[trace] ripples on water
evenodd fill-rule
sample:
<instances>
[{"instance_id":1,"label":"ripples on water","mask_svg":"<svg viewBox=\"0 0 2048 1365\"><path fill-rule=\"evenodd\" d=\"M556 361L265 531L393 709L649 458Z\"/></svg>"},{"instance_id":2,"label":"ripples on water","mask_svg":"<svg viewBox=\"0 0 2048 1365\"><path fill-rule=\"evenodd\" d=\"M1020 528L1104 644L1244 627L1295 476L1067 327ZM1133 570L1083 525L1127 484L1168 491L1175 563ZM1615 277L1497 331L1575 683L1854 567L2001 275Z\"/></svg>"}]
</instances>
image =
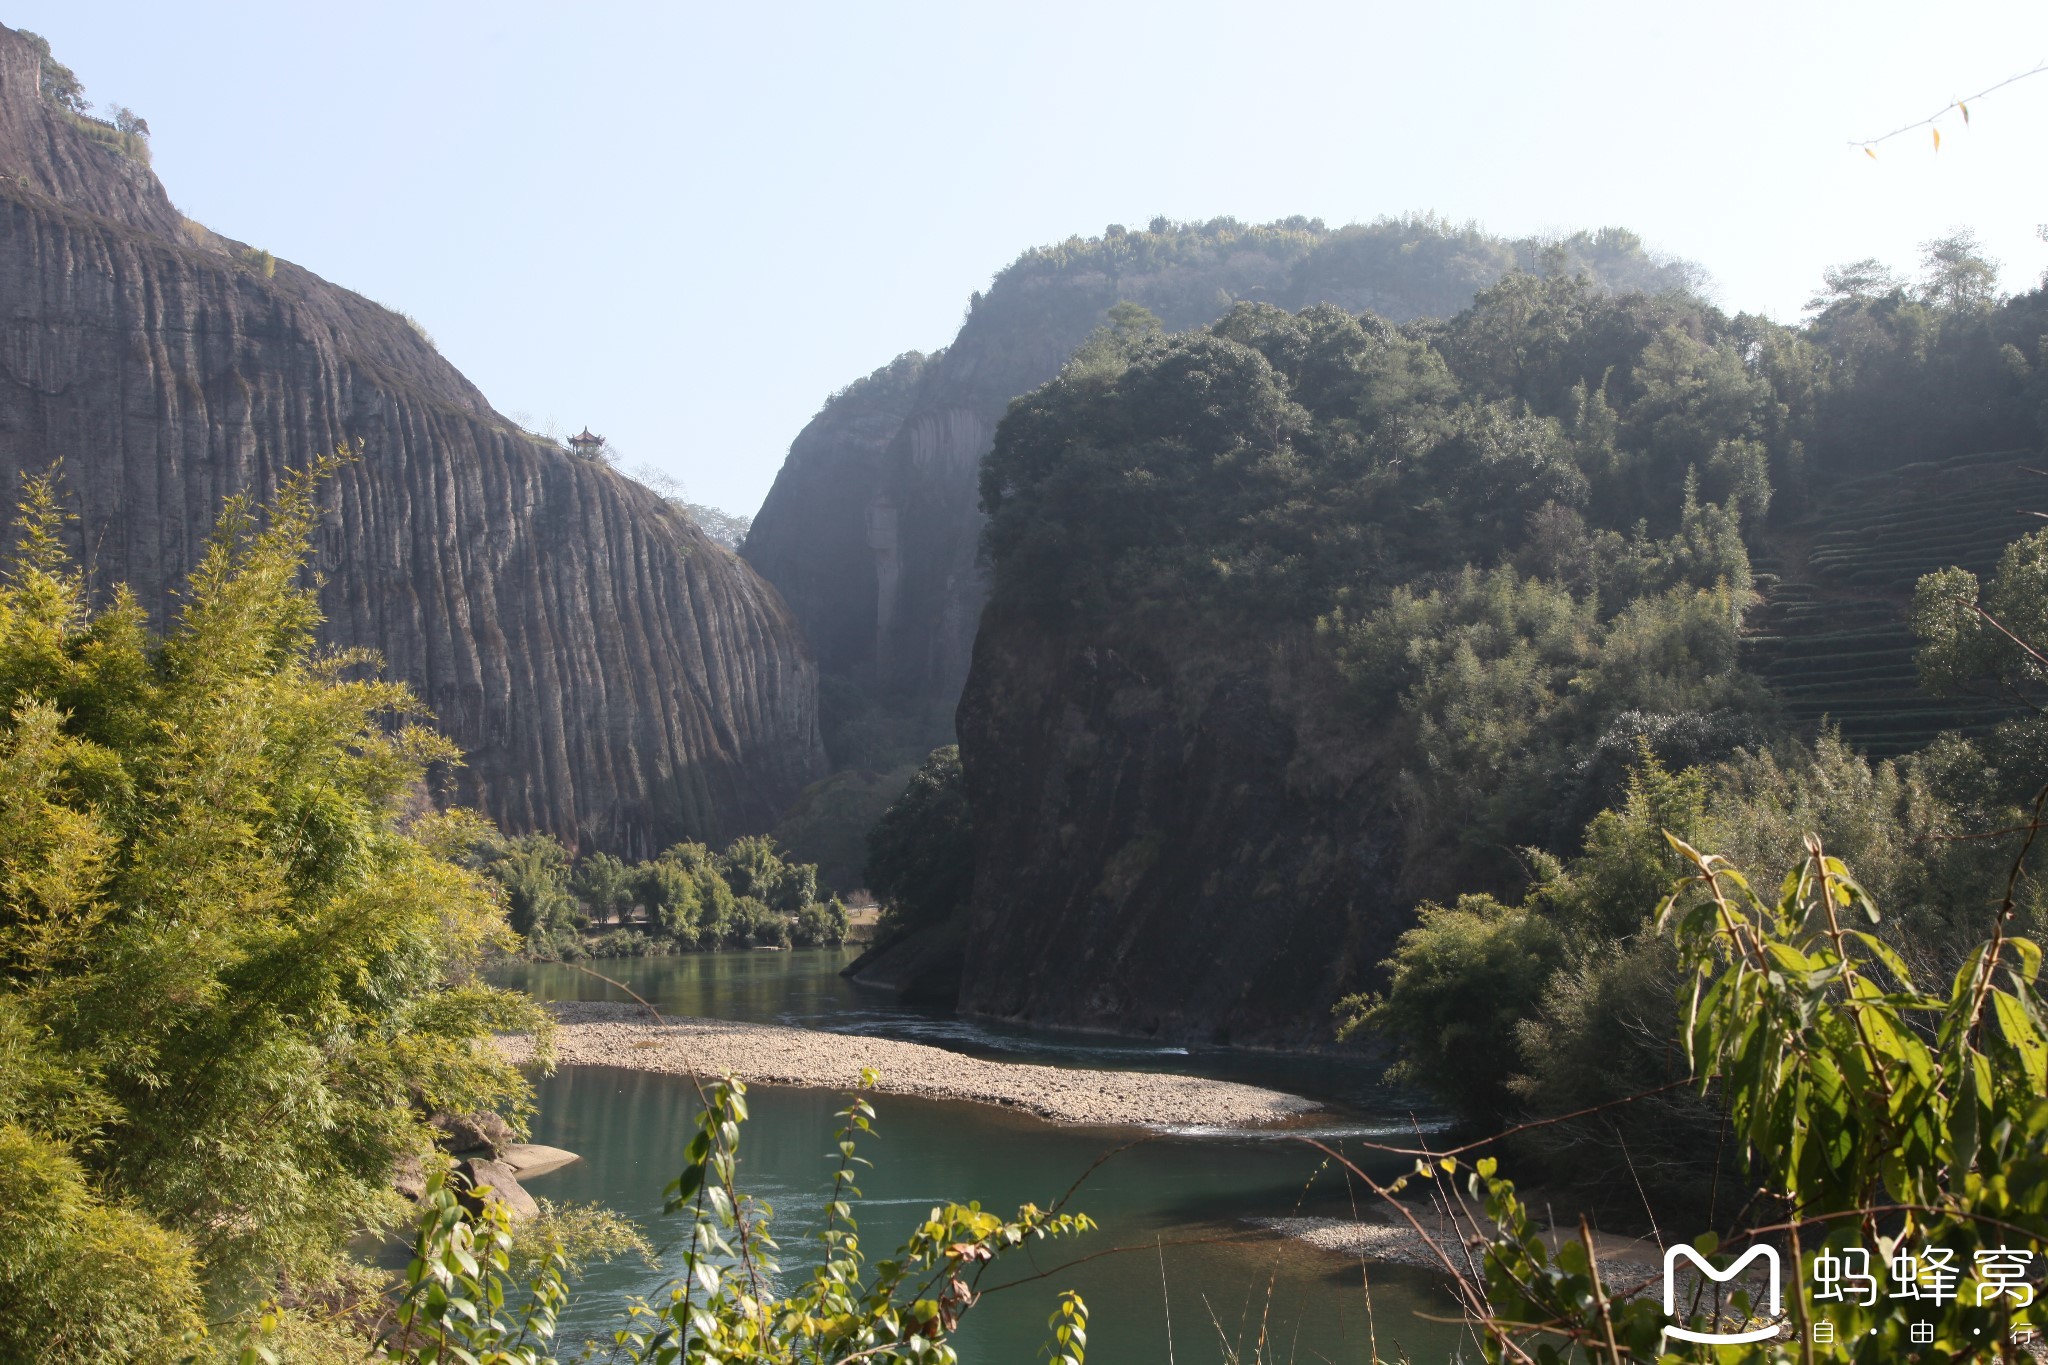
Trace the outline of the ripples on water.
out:
<instances>
[{"instance_id":1,"label":"ripples on water","mask_svg":"<svg viewBox=\"0 0 2048 1365\"><path fill-rule=\"evenodd\" d=\"M1141 1040L1035 1033L895 1004L837 976L850 955L817 949L596 961L593 969L624 982L665 1012L897 1038L984 1057L1068 1066L1180 1072L1237 1080L1313 1096L1332 1107L1285 1131L1215 1127L1175 1128L1120 1154L1097 1170L1073 1201L1101 1224L1085 1241L1035 1247L1011 1274L1057 1273L987 1297L967 1321L962 1359L1002 1365L1040 1360L1045 1315L1057 1290L1078 1287L1092 1304L1091 1356L1123 1365L1166 1365L1168 1303L1176 1363L1222 1360L1227 1341L1249 1360L1263 1322L1269 1361L1368 1361L1375 1328L1381 1356L1436 1362L1459 1352L1458 1330L1416 1318L1455 1311L1442 1286L1425 1272L1373 1266L1369 1324L1359 1264L1259 1231L1253 1218L1350 1215L1360 1197L1303 1138L1405 1145L1445 1130L1440 1118L1379 1085L1371 1069L1340 1059L1150 1045ZM885 1095L877 1098L879 1136L862 1150L877 1163L865 1179L863 1240L874 1257L893 1247L935 1202L980 1198L989 1208L1052 1202L1107 1149L1129 1142L1130 1132L1054 1126L995 1107ZM696 1104L687 1079L603 1068L570 1068L538 1082L535 1139L583 1153L585 1161L534 1181L534 1194L551 1200L600 1201L634 1216L661 1242L676 1222L660 1217L661 1189L675 1175ZM786 1265L803 1267L825 1185L835 1094L757 1086L743 1149L743 1184L774 1205ZM656 1294L667 1272L618 1263L592 1271L563 1320L568 1342L606 1330L626 1294ZM518 964L500 978L548 999L626 999L605 983L560 964ZM1408 1163L1358 1150L1361 1165L1381 1177ZM1073 1258L1117 1247L1136 1248L1059 1270Z\"/></svg>"}]
</instances>

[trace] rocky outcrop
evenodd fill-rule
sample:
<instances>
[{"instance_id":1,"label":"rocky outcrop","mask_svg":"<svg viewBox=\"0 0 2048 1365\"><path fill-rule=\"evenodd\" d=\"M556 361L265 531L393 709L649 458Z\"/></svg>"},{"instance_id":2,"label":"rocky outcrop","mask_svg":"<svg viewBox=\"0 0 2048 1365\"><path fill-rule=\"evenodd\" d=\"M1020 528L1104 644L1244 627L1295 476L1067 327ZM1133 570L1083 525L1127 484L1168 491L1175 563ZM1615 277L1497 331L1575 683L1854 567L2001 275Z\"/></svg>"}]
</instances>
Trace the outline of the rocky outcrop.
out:
<instances>
[{"instance_id":1,"label":"rocky outcrop","mask_svg":"<svg viewBox=\"0 0 2048 1365\"><path fill-rule=\"evenodd\" d=\"M1226 219L1194 226L1158 222L1142 233L1113 226L1102 237L1029 252L977 295L953 344L920 365L901 359L829 403L797 437L742 552L787 598L828 673L860 683L932 743L943 743L968 672L986 587L980 561L979 467L1010 400L1050 380L1118 302L1140 303L1173 331L1211 323L1239 300L1268 301L1294 310L1324 301L1398 321L1453 314L1512 268L1580 269L1615 287L1665 288L1689 279L1691 267L1652 258L1632 234L1612 229L1551 242L1502 239L1432 219L1389 221L1335 230L1301 218L1257 228Z\"/></svg>"},{"instance_id":2,"label":"rocky outcrop","mask_svg":"<svg viewBox=\"0 0 2048 1365\"><path fill-rule=\"evenodd\" d=\"M467 1158L455 1164L451 1179L462 1205L474 1214L480 1214L490 1204L502 1204L515 1224L540 1216L540 1210L536 1199L525 1190L511 1168L502 1162L486 1158Z\"/></svg>"},{"instance_id":3,"label":"rocky outcrop","mask_svg":"<svg viewBox=\"0 0 2048 1365\"><path fill-rule=\"evenodd\" d=\"M976 892L967 924L958 1006L965 1012L1028 1024L1142 1034L1177 1042L1304 1046L1328 1040L1328 1009L1360 966L1384 958L1400 928L1400 833L1375 791L1380 744L1339 700L1334 672L1307 638L1280 634L1236 640L1228 655L1199 640L1075 637L990 612L959 713L962 762L975 822Z\"/></svg>"},{"instance_id":4,"label":"rocky outcrop","mask_svg":"<svg viewBox=\"0 0 2048 1365\"><path fill-rule=\"evenodd\" d=\"M799 620L822 669L851 675L881 656L893 631L897 586L900 582L898 503L888 494L889 450L915 403L930 359L911 351L833 396L793 442L772 490L749 531L743 553L756 570L775 584Z\"/></svg>"},{"instance_id":5,"label":"rocky outcrop","mask_svg":"<svg viewBox=\"0 0 2048 1365\"><path fill-rule=\"evenodd\" d=\"M437 1145L446 1151L458 1155L483 1152L495 1159L516 1142L517 1134L508 1121L494 1111L481 1111L464 1114L439 1113L432 1116L428 1122L435 1131Z\"/></svg>"},{"instance_id":6,"label":"rocky outcrop","mask_svg":"<svg viewBox=\"0 0 2048 1365\"><path fill-rule=\"evenodd\" d=\"M506 422L403 316L186 222L147 169L88 137L35 95L35 55L15 33L0 31L0 480L58 461L93 585L128 582L161 620L228 494L271 491L283 470L343 445L361 450L323 492L330 510L315 544L328 642L379 650L391 675L409 682L468 756L449 792L515 830L546 829L574 844L641 856L672 840L767 829L800 788L823 774L814 664L776 591L652 492Z\"/></svg>"}]
</instances>

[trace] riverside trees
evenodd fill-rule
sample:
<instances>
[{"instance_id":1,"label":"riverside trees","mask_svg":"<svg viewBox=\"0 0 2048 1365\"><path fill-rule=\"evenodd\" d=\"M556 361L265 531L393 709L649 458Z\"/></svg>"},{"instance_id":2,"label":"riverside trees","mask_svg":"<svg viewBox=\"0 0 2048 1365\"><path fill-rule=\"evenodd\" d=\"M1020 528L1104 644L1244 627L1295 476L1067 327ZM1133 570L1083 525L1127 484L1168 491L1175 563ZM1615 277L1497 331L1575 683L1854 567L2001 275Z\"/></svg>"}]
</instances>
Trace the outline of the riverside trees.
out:
<instances>
[{"instance_id":1,"label":"riverside trees","mask_svg":"<svg viewBox=\"0 0 2048 1365\"><path fill-rule=\"evenodd\" d=\"M525 1264L544 1292L520 1323L531 1348L493 1359L553 1359L543 1335L579 1252L639 1242L613 1215L542 1221L516 1246L500 1205L470 1214L434 1170L431 1114L491 1109L518 1119L529 1106L529 1086L489 1042L495 1030L547 1029L537 1005L477 977L486 955L518 945L475 849L495 839L474 815L434 813L416 798L430 764L458 760L403 686L369 677L370 656L319 650L316 596L301 580L326 459L285 481L267 510L231 498L168 630L158 637L125 590L96 609L66 551L55 480L31 481L0 583L0 1359L82 1364L235 1359L328 1363L362 1359L391 1317L387 1277L351 1254L354 1239L416 1223L422 1258L387 1353L396 1360L460 1360L447 1347L490 1330L492 1304L452 1336L442 1328L465 1284L497 1286ZM724 1358L789 1359L766 1348L822 1340L844 1354L894 1338L928 1361L973 1298L968 1286L988 1259L1036 1238L1084 1231L1085 1217L1025 1208L1013 1220L951 1205L894 1260L863 1273L850 1213L853 1138L873 1116L859 1099L848 1113L833 1230L815 1287L778 1304L747 1274L665 1316L634 1358L675 1359L674 1344L712 1323ZM719 1247L743 1247L758 1271L773 1244L732 1183L743 1088L715 1085L674 1203L692 1213L691 1284L718 1280ZM695 870L780 914L816 908L814 880L756 840L717 860L693 845L654 862L663 874ZM419 1212L393 1190L393 1169L408 1158L426 1161L430 1190ZM841 1315L822 1331L787 1320L798 1307ZM1064 1341L1085 1341L1085 1312L1068 1300ZM619 869L601 864L582 884L616 889Z\"/></svg>"},{"instance_id":2,"label":"riverside trees","mask_svg":"<svg viewBox=\"0 0 2048 1365\"><path fill-rule=\"evenodd\" d=\"M348 1239L408 1217L389 1180L395 1162L431 1150L430 1113L490 1108L517 1116L527 1104L526 1082L486 1044L493 1029L541 1024L531 1002L483 984L475 968L508 935L488 885L459 861L455 826L411 798L429 765L455 758L403 686L362 676L371 659L316 648L317 603L301 578L323 462L285 482L264 517L245 497L231 499L162 637L125 591L96 608L63 548L63 519L51 480L30 483L0 596L0 1159L0 1356L51 1361L176 1360L204 1347L204 1323L233 1318L265 1292L303 1305L352 1282Z\"/></svg>"},{"instance_id":3,"label":"riverside trees","mask_svg":"<svg viewBox=\"0 0 2048 1365\"><path fill-rule=\"evenodd\" d=\"M783 857L769 836L741 836L720 853L692 840L673 845L653 859L629 865L601 851L576 860L552 837L541 833L508 838L479 827L467 847L465 858L505 889L512 928L525 937L527 951L544 957L623 956L732 947L837 945L846 939L848 912L836 896L820 896L816 866ZM619 926L587 940L580 930Z\"/></svg>"}]
</instances>

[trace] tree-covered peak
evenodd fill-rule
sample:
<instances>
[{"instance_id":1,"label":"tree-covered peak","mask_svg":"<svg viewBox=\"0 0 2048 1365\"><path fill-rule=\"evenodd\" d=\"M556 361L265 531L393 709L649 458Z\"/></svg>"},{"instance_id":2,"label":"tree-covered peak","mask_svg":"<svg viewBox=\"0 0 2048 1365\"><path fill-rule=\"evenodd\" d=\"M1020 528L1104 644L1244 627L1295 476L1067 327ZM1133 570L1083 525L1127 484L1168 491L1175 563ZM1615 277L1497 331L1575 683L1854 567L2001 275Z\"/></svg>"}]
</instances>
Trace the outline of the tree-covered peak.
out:
<instances>
[{"instance_id":1,"label":"tree-covered peak","mask_svg":"<svg viewBox=\"0 0 2048 1365\"><path fill-rule=\"evenodd\" d=\"M1616 226L1558 236L1508 237L1488 232L1478 225L1423 212L1330 228L1321 219L1296 216L1256 225L1226 216L1193 223L1157 218L1140 230L1112 223L1101 234L1030 249L995 277L996 291L1034 281L1134 280L1174 273L1213 273L1235 258L1263 258L1269 268L1235 272L1257 282L1246 293L1221 284L1228 298L1256 297L1294 310L1325 301L1403 321L1420 316L1448 317L1467 305L1475 295L1510 273L1587 278L1607 292L1698 292L1706 278L1700 267L1653 252L1636 233ZM1177 316L1172 299L1159 311L1177 328L1215 317L1214 290L1187 304L1206 316Z\"/></svg>"}]
</instances>

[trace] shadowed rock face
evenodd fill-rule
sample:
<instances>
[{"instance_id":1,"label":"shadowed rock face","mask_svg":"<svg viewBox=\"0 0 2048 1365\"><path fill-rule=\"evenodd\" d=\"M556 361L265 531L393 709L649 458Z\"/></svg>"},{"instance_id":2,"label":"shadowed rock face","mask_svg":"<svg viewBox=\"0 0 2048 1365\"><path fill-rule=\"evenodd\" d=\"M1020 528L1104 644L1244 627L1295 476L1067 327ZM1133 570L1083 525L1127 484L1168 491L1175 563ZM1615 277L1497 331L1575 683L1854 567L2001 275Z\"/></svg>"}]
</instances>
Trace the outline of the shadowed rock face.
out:
<instances>
[{"instance_id":1,"label":"shadowed rock face","mask_svg":"<svg viewBox=\"0 0 2048 1365\"><path fill-rule=\"evenodd\" d=\"M315 543L327 642L379 650L391 675L409 682L468 756L451 792L514 830L547 830L574 844L641 855L683 836L719 839L769 827L799 789L825 771L816 715L816 670L777 592L651 491L517 431L399 315L281 261L270 275L235 244L185 222L149 171L59 118L35 93L35 55L17 35L0 28L0 477L8 485L60 458L81 552L95 589L127 581L159 620L175 609L175 591L229 494L271 492L283 470L345 443L362 451L324 490L329 512Z\"/></svg>"},{"instance_id":2,"label":"shadowed rock face","mask_svg":"<svg viewBox=\"0 0 2048 1365\"><path fill-rule=\"evenodd\" d=\"M980 561L979 467L1010 400L1048 382L1119 301L1141 304L1173 331L1210 324L1243 299L1296 309L1325 302L1394 320L1450 316L1517 266L1584 272L1614 288L1662 289L1691 279L1692 267L1654 258L1626 231L1581 234L1558 243L1492 238L1475 228L1426 220L1330 230L1297 218L1263 229L1227 222L1133 234L1114 227L1103 238L1027 253L975 300L953 344L934 357L901 359L834 398L801 433L755 521L742 553L788 598L827 675L852 679L942 744L968 675L987 585Z\"/></svg>"},{"instance_id":3,"label":"shadowed rock face","mask_svg":"<svg viewBox=\"0 0 2048 1365\"><path fill-rule=\"evenodd\" d=\"M878 655L894 626L884 612L896 602L891 576L899 571L900 511L886 490L889 450L916 400L929 359L910 352L833 397L796 438L772 490L750 530L743 552L751 564L777 587L805 627L806 637L825 670L847 674Z\"/></svg>"},{"instance_id":4,"label":"shadowed rock face","mask_svg":"<svg viewBox=\"0 0 2048 1365\"><path fill-rule=\"evenodd\" d=\"M1237 640L1226 653L1183 639L1101 639L1049 630L1022 619L985 620L959 719L962 761L974 823L977 887L965 927L957 1004L965 1012L1026 1024L1144 1034L1164 1041L1300 1046L1327 1041L1329 1007L1360 966L1383 959L1405 921L1386 908L1398 904L1401 839L1377 790L1376 744L1337 702L1331 670L1298 631Z\"/></svg>"}]
</instances>

